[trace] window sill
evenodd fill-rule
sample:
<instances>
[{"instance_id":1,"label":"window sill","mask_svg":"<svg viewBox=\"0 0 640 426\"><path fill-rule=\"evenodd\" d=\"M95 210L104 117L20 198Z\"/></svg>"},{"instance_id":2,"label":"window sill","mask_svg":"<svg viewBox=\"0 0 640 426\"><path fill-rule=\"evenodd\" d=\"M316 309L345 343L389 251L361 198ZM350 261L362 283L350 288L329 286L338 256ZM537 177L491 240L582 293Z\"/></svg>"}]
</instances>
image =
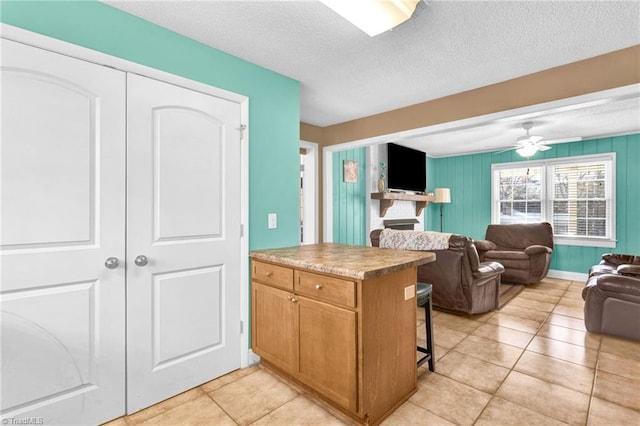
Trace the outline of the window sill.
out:
<instances>
[{"instance_id":1,"label":"window sill","mask_svg":"<svg viewBox=\"0 0 640 426\"><path fill-rule=\"evenodd\" d=\"M617 245L617 241L612 239L604 238L588 238L586 237L582 238L578 237L558 236L554 236L554 244L558 245L579 246L592 247L615 248Z\"/></svg>"}]
</instances>

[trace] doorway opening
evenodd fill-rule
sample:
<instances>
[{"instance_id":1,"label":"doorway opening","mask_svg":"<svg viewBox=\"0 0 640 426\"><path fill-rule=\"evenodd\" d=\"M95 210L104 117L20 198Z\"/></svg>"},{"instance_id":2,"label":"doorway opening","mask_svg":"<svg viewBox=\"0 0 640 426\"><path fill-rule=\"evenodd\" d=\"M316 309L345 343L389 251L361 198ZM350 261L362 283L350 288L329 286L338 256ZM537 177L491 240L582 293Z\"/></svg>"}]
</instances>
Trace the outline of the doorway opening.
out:
<instances>
[{"instance_id":1,"label":"doorway opening","mask_svg":"<svg viewBox=\"0 0 640 426\"><path fill-rule=\"evenodd\" d=\"M302 141L300 143L300 245L313 244L317 242L317 232L318 228L317 213L317 176L318 144Z\"/></svg>"}]
</instances>

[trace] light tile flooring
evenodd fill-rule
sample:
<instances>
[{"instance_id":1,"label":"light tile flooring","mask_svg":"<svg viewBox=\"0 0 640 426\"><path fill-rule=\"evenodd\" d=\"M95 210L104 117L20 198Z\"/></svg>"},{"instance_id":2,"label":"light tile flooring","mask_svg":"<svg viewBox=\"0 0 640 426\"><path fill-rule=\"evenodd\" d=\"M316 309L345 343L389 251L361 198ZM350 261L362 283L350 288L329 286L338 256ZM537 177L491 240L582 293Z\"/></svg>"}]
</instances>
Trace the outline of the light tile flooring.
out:
<instances>
[{"instance_id":1,"label":"light tile flooring","mask_svg":"<svg viewBox=\"0 0 640 426\"><path fill-rule=\"evenodd\" d=\"M640 425L640 342L586 333L583 322L582 283L548 278L541 283L529 286L499 311L475 316L460 316L434 311L434 331L436 347L436 373L429 372L425 365L418 370L418 391L382 424L389 425L497 425L560 425ZM137 413L109 422L108 426L133 425L341 425L345 422L260 366L234 372ZM418 309L418 339L425 342L424 310Z\"/></svg>"}]
</instances>

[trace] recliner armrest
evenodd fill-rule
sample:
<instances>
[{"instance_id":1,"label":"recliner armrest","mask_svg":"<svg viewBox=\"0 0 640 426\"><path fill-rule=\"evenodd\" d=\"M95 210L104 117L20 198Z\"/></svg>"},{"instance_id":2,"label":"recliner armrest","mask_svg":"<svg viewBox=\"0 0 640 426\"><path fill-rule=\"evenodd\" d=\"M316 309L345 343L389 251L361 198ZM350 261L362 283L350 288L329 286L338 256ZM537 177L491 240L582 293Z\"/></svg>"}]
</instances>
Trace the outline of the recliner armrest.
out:
<instances>
[{"instance_id":1,"label":"recliner armrest","mask_svg":"<svg viewBox=\"0 0 640 426\"><path fill-rule=\"evenodd\" d=\"M477 279L480 278L490 277L504 272L504 268L503 265L497 262L481 262L477 270L473 272L473 277Z\"/></svg>"},{"instance_id":2,"label":"recliner armrest","mask_svg":"<svg viewBox=\"0 0 640 426\"><path fill-rule=\"evenodd\" d=\"M533 255L541 253L552 253L552 249L546 246L540 245L532 245L524 249L526 254L530 256Z\"/></svg>"},{"instance_id":3,"label":"recliner armrest","mask_svg":"<svg viewBox=\"0 0 640 426\"><path fill-rule=\"evenodd\" d=\"M640 265L622 264L617 267L616 270L619 274L625 275L636 276L640 276Z\"/></svg>"},{"instance_id":4,"label":"recliner armrest","mask_svg":"<svg viewBox=\"0 0 640 426\"><path fill-rule=\"evenodd\" d=\"M640 296L640 279L628 276L613 274L604 274L596 277L596 286L603 291L628 294L636 296Z\"/></svg>"},{"instance_id":5,"label":"recliner armrest","mask_svg":"<svg viewBox=\"0 0 640 426\"><path fill-rule=\"evenodd\" d=\"M474 240L474 246L475 244L477 250L482 251L496 250L498 246L494 243L488 240Z\"/></svg>"}]
</instances>

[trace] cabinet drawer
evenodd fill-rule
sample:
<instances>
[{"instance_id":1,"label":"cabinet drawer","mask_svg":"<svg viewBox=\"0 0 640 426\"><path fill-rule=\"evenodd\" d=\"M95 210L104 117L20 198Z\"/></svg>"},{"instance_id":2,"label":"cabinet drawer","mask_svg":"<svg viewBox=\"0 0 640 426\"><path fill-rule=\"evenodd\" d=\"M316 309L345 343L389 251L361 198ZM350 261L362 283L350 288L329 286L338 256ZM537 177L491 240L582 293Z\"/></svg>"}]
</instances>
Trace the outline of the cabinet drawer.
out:
<instances>
[{"instance_id":1,"label":"cabinet drawer","mask_svg":"<svg viewBox=\"0 0 640 426\"><path fill-rule=\"evenodd\" d=\"M253 260L252 264L253 270L252 279L267 284L287 290L293 291L293 269Z\"/></svg>"},{"instance_id":2,"label":"cabinet drawer","mask_svg":"<svg viewBox=\"0 0 640 426\"><path fill-rule=\"evenodd\" d=\"M356 307L356 284L355 282L302 271L295 270L295 292L318 300L330 302L350 307Z\"/></svg>"}]
</instances>

